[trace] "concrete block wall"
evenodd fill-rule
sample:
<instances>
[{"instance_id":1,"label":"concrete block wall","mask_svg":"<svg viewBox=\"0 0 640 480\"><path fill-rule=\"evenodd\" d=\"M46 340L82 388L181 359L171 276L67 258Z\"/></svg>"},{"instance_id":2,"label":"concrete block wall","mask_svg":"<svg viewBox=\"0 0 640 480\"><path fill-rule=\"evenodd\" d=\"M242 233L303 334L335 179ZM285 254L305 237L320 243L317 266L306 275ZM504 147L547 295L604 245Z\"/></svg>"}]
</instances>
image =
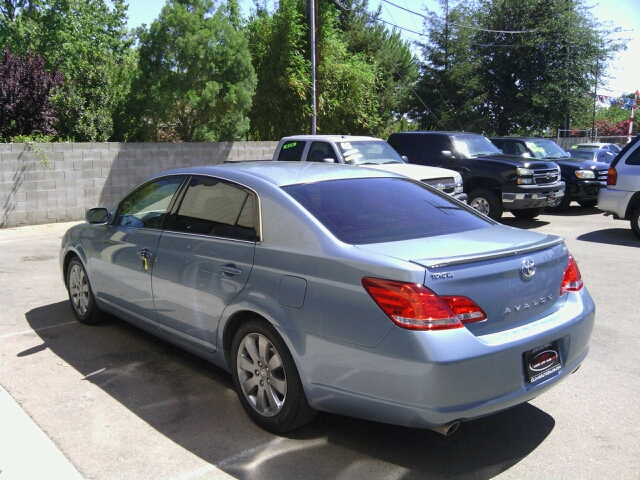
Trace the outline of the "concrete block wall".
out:
<instances>
[{"instance_id":1,"label":"concrete block wall","mask_svg":"<svg viewBox=\"0 0 640 480\"><path fill-rule=\"evenodd\" d=\"M0 228L5 228L37 224L82 220L88 208L99 205L110 207L133 187L149 176L162 171L180 167L221 164L225 162L271 159L278 142L236 142L194 143L62 143L40 144L0 144Z\"/></svg>"}]
</instances>

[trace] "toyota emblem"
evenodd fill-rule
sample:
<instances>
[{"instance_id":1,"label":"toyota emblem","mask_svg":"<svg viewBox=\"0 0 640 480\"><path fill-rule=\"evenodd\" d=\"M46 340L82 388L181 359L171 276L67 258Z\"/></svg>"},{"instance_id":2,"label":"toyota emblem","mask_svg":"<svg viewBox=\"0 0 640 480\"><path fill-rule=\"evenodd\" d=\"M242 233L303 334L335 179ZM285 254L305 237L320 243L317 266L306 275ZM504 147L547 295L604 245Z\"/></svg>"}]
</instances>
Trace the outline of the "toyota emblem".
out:
<instances>
[{"instance_id":1,"label":"toyota emblem","mask_svg":"<svg viewBox=\"0 0 640 480\"><path fill-rule=\"evenodd\" d=\"M536 266L534 261L530 259L525 259L521 267L521 272L523 276L523 277L528 279L533 277L535 274L536 270Z\"/></svg>"}]
</instances>

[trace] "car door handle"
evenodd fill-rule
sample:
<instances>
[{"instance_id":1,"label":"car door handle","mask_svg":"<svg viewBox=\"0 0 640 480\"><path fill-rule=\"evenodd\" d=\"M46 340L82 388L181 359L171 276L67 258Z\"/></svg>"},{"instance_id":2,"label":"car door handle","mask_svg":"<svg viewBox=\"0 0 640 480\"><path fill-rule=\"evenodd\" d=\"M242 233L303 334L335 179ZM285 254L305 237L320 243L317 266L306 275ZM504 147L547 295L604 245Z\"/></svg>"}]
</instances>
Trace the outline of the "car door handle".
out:
<instances>
[{"instance_id":1,"label":"car door handle","mask_svg":"<svg viewBox=\"0 0 640 480\"><path fill-rule=\"evenodd\" d=\"M152 257L153 255L153 253L146 248L143 249L137 252L138 256L142 259L147 258L147 259Z\"/></svg>"},{"instance_id":2,"label":"car door handle","mask_svg":"<svg viewBox=\"0 0 640 480\"><path fill-rule=\"evenodd\" d=\"M219 267L219 269L223 274L225 276L232 276L241 275L243 271L237 268L233 265L224 265Z\"/></svg>"}]
</instances>

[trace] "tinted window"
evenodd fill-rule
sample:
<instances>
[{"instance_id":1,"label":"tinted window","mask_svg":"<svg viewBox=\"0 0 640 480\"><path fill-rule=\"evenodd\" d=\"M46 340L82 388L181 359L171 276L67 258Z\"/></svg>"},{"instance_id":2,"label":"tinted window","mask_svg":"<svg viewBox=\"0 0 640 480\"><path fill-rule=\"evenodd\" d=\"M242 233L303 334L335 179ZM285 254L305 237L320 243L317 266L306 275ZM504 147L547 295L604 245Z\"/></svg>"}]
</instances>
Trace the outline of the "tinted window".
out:
<instances>
[{"instance_id":1,"label":"tinted window","mask_svg":"<svg viewBox=\"0 0 640 480\"><path fill-rule=\"evenodd\" d=\"M278 156L277 161L301 161L306 142L302 141L288 141L283 144Z\"/></svg>"},{"instance_id":2,"label":"tinted window","mask_svg":"<svg viewBox=\"0 0 640 480\"><path fill-rule=\"evenodd\" d=\"M184 232L245 240L256 240L256 235L254 216L254 197L252 193L240 187L214 179L194 177L191 181L177 212L172 226L172 230Z\"/></svg>"},{"instance_id":3,"label":"tinted window","mask_svg":"<svg viewBox=\"0 0 640 480\"><path fill-rule=\"evenodd\" d=\"M340 241L351 244L360 244L388 242L419 238L431 237L487 227L491 222L469 211L443 194L439 194L416 182L398 178L367 178L359 179L338 180L288 186L282 188L320 221Z\"/></svg>"},{"instance_id":4,"label":"tinted window","mask_svg":"<svg viewBox=\"0 0 640 480\"><path fill-rule=\"evenodd\" d=\"M319 162L323 162L325 158L330 158L337 162L337 157L333 148L329 143L316 141L312 142L307 157L307 161Z\"/></svg>"},{"instance_id":5,"label":"tinted window","mask_svg":"<svg viewBox=\"0 0 640 480\"><path fill-rule=\"evenodd\" d=\"M442 151L453 151L453 146L449 138L443 135L428 135L424 137L422 152L420 156L424 159L438 160L442 159Z\"/></svg>"},{"instance_id":6,"label":"tinted window","mask_svg":"<svg viewBox=\"0 0 640 480\"><path fill-rule=\"evenodd\" d=\"M137 189L125 197L118 205L113 224L116 226L131 226L141 228L161 228L168 207L175 193L183 180L183 177L172 177L153 181L146 184Z\"/></svg>"},{"instance_id":7,"label":"tinted window","mask_svg":"<svg viewBox=\"0 0 640 480\"><path fill-rule=\"evenodd\" d=\"M625 164L630 165L640 165L640 148L636 148L627 158L625 162Z\"/></svg>"}]
</instances>

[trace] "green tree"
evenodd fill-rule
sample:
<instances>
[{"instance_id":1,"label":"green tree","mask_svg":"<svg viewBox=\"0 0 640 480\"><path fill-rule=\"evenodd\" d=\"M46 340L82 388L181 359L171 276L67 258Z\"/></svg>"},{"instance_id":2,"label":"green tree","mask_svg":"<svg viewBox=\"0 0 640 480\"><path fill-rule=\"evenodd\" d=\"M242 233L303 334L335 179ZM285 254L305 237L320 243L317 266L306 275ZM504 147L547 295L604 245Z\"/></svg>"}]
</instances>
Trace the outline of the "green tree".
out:
<instances>
[{"instance_id":1,"label":"green tree","mask_svg":"<svg viewBox=\"0 0 640 480\"><path fill-rule=\"evenodd\" d=\"M602 67L622 45L609 38L609 34L594 18L581 0L493 0L482 3L479 13L479 22L486 30L476 33L476 43L487 46L478 47L478 55L481 59L482 82L487 91L487 97L481 112L488 121L487 129L499 134L541 132L548 128L564 128L565 118L579 119L581 115L588 117L591 111L595 69L597 61ZM525 33L506 33L511 31L519 31Z\"/></svg>"},{"instance_id":2,"label":"green tree","mask_svg":"<svg viewBox=\"0 0 640 480\"><path fill-rule=\"evenodd\" d=\"M311 108L309 97L311 89L311 70L309 57L307 51L308 46L305 13L299 0L280 0L278 9L272 14L258 4L250 19L247 29L251 53L258 81L252 107L249 115L251 120L250 137L255 140L276 140L286 135L308 133L310 124Z\"/></svg>"},{"instance_id":3,"label":"green tree","mask_svg":"<svg viewBox=\"0 0 640 480\"><path fill-rule=\"evenodd\" d=\"M51 98L58 112L58 129L60 137L73 138L78 141L104 141L112 138L114 131L114 115L122 106L126 98L135 54L132 48L132 40L126 31L126 6L123 0L113 0L111 9L104 0L6 0L0 4L1 39L16 52L36 51L45 59L47 70L57 69L66 77L65 85Z\"/></svg>"},{"instance_id":4,"label":"green tree","mask_svg":"<svg viewBox=\"0 0 640 480\"><path fill-rule=\"evenodd\" d=\"M424 22L427 41L421 44L423 62L420 66L420 78L415 87L415 95L410 97L407 105L408 117L418 124L421 129L432 130L482 130L478 110L484 99L484 93L480 84L478 60L471 45L472 37L476 27L474 3L462 2L457 6L450 6L448 0L440 0L443 15L438 15L432 11L427 11Z\"/></svg>"},{"instance_id":5,"label":"green tree","mask_svg":"<svg viewBox=\"0 0 640 480\"><path fill-rule=\"evenodd\" d=\"M404 106L413 95L412 88L418 77L418 62L412 53L409 45L402 37L399 31L389 31L381 21L381 5L373 12L369 12L369 0L349 0L341 2L348 9L340 13L339 24L349 54L363 55L366 62L375 67L375 82L373 86L378 107L376 112L381 130L374 134L387 136L396 122L401 120L404 113Z\"/></svg>"},{"instance_id":6,"label":"green tree","mask_svg":"<svg viewBox=\"0 0 640 480\"><path fill-rule=\"evenodd\" d=\"M163 8L158 20L154 21L148 29L139 29L139 76L134 82L137 99L134 103L138 106L137 118L144 127L136 136L146 140L162 139L163 133L172 139L172 131L182 141L216 141L237 139L245 135L249 128L248 113L255 88L256 76L251 63L247 40L234 22L238 22L237 9L224 5L215 10L212 0L170 0Z\"/></svg>"}]
</instances>

